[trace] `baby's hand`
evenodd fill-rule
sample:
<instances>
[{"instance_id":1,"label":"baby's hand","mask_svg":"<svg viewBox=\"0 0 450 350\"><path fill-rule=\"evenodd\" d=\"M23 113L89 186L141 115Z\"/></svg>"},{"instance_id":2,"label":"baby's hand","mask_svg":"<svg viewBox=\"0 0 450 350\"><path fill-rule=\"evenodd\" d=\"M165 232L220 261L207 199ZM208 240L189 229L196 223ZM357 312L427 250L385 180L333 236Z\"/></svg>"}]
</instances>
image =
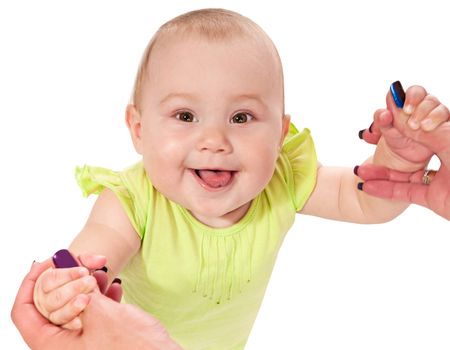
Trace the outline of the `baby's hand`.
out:
<instances>
[{"instance_id":1,"label":"baby's hand","mask_svg":"<svg viewBox=\"0 0 450 350\"><path fill-rule=\"evenodd\" d=\"M404 105L403 109L399 109L395 106L389 91L386 97L387 109L379 109L374 114L373 122L368 129L364 129L359 132L359 137L369 143L373 144L377 144L382 134L381 130L393 127L394 115L404 114L402 115L409 119L407 124L411 129L416 130L432 131L440 125L450 119L450 113L447 107L439 102L437 98L427 93L423 87L419 86L412 86L406 90Z\"/></svg>"},{"instance_id":2,"label":"baby's hand","mask_svg":"<svg viewBox=\"0 0 450 350\"><path fill-rule=\"evenodd\" d=\"M75 267L60 269L51 268L45 271L37 280L34 291L34 302L36 307L41 313L44 316L56 325L61 325L65 328L72 329L79 329L82 327L79 315L88 304L90 299L88 294L97 288L97 282L95 278L89 274L89 270L85 267Z\"/></svg>"},{"instance_id":3,"label":"baby's hand","mask_svg":"<svg viewBox=\"0 0 450 350\"><path fill-rule=\"evenodd\" d=\"M392 158L400 167L396 170L408 171L412 171L420 169L426 166L433 153L427 147L416 141L418 133L431 131L450 118L450 114L447 108L439 102L439 100L433 96L428 94L424 88L419 86L413 86L408 89L406 93L405 104L403 109L397 107L390 92L387 95L386 99L387 109L380 109L375 112L374 117L374 122L368 130L364 130L360 132L360 137L370 143L380 145L381 140L384 140L380 149L377 146L377 151L380 156L380 151ZM390 164L383 164L395 168L394 163ZM381 158L387 159L385 155Z\"/></svg>"},{"instance_id":4,"label":"baby's hand","mask_svg":"<svg viewBox=\"0 0 450 350\"><path fill-rule=\"evenodd\" d=\"M435 128L449 119L450 113L447 107L440 103L437 98L427 93L423 87L419 86L413 86L407 89L406 94L405 103L402 111L408 116L408 125L411 129L416 130L421 129L425 131L430 131L435 129Z\"/></svg>"}]
</instances>

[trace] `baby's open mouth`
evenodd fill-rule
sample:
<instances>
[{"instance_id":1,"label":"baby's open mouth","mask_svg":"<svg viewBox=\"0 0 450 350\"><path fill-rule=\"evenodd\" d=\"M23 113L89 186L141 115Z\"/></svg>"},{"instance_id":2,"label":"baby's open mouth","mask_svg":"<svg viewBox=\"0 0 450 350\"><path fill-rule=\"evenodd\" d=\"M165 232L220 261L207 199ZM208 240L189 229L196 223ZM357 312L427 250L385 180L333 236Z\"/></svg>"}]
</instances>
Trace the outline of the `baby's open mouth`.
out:
<instances>
[{"instance_id":1,"label":"baby's open mouth","mask_svg":"<svg viewBox=\"0 0 450 350\"><path fill-rule=\"evenodd\" d=\"M193 169L196 176L205 184L210 187L215 189L219 188L224 187L230 184L233 178L235 171L224 170L214 169Z\"/></svg>"}]
</instances>

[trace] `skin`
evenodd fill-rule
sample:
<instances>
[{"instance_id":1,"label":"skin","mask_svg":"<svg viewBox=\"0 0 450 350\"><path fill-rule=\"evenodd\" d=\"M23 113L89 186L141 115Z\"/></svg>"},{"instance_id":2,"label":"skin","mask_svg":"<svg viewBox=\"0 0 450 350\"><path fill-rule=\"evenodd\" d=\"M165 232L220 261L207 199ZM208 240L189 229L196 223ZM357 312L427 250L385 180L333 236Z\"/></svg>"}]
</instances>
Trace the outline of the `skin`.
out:
<instances>
[{"instance_id":1,"label":"skin","mask_svg":"<svg viewBox=\"0 0 450 350\"><path fill-rule=\"evenodd\" d=\"M153 185L167 197L186 207L198 220L212 227L224 227L232 225L245 215L253 199L270 181L285 136L289 128L289 116L283 115L283 97L281 72L275 53L267 50L267 43L240 38L225 42L212 43L196 36L181 38L176 36L155 47L150 59L148 80L144 86L142 105L138 108L131 105L127 107L126 119L135 148L143 157L144 166ZM98 198L85 226L68 248L75 255L90 253L102 254L108 261L108 281L115 277L140 247L140 240L116 196L109 190L104 190ZM92 291L92 286L79 283L68 287L67 283L53 289L47 288L35 294L49 296L36 301L44 315L55 314L52 319L54 323L67 325L71 310L73 318L78 315L80 308L67 307L70 312L58 313L57 306L72 304L79 294ZM191 169L219 169L233 171L233 177L229 184L218 190L209 188L199 182ZM46 271L38 281L37 287L50 283L52 276ZM179 116L183 112L191 113L193 122L182 121ZM66 275L58 277L72 282L77 279L66 270ZM179 54L184 52L190 52L187 58ZM229 52L240 52L231 56ZM53 300L57 292L58 301ZM260 73L263 67L266 74Z\"/></svg>"},{"instance_id":2,"label":"skin","mask_svg":"<svg viewBox=\"0 0 450 350\"><path fill-rule=\"evenodd\" d=\"M83 331L68 330L52 324L38 312L33 302L33 292L37 278L52 265L49 260L43 263L34 263L30 271L25 277L19 290L11 312L11 317L29 347L35 350L55 350L63 348L67 350L94 349L123 349L182 350L179 346L171 339L164 328L154 317L131 305L120 304L112 299L119 297L117 285L112 288L108 293L111 298L99 293L89 295L90 302L84 311L82 317L85 327ZM104 289L106 278L103 272L99 272L98 280L100 288Z\"/></svg>"},{"instance_id":3,"label":"skin","mask_svg":"<svg viewBox=\"0 0 450 350\"><path fill-rule=\"evenodd\" d=\"M50 259L43 264L48 267L41 278L37 281L33 296L36 308L48 319L54 323L59 324L68 329L77 329L81 328L81 319L72 315L78 315L87 305L90 299L88 293L93 292L102 293L116 301L120 301L122 294L122 290L119 285L115 283L108 285L107 275L100 270L106 264L106 260L104 256L86 254L81 256L76 259L80 267L67 269L55 269ZM64 299L65 294L78 292L76 296L70 300Z\"/></svg>"},{"instance_id":4,"label":"skin","mask_svg":"<svg viewBox=\"0 0 450 350\"><path fill-rule=\"evenodd\" d=\"M155 188L165 196L189 210L193 216L203 223L212 227L225 227L235 224L245 215L252 201L264 188L271 179L280 149L289 127L289 116L284 115L281 69L274 53L268 49L267 41L244 37L212 41L194 34L184 35L172 34L157 43L152 52L139 106L129 105L126 111L126 120L135 149L142 157L147 174ZM351 169L319 166L315 189L301 213L339 220L362 223L377 223L391 220L404 210L408 204L372 197L357 189L358 179ZM140 240L116 196L109 190L105 190L100 195L85 226L69 247L74 254L94 253L104 255L108 261L108 281L115 277L140 248ZM394 146L395 136L386 133L368 163L384 165L402 171L416 171L424 166L423 160L406 159ZM45 290L47 294L59 290L59 304L50 298L37 301L45 311L57 312L55 305L66 305L80 294L80 288L63 288L64 285L52 290ZM231 180L218 189L205 185L196 173L198 169L225 170L232 173ZM70 318L70 312L64 314L64 319L53 318L54 323L65 324ZM78 280L67 272L66 281ZM72 309L74 318L79 314L79 309ZM50 278L44 274L43 279Z\"/></svg>"},{"instance_id":5,"label":"skin","mask_svg":"<svg viewBox=\"0 0 450 350\"><path fill-rule=\"evenodd\" d=\"M419 133L428 130L432 130L449 118L448 109L444 106L433 96L429 95L423 87L413 86L406 91L405 107L410 114L396 108L390 92L387 93L386 100L387 110L391 111L393 117L404 121L401 125L392 124L389 120L385 120L388 115L384 113L385 109L380 109L375 112L373 125L362 132L362 136L366 141L377 145L374 156L366 161L357 171L360 176L360 170L382 166L388 167L396 171L411 173L423 171L434 152L415 140L416 139L399 132L398 127L407 128L412 132ZM360 179L349 174L348 169L322 167L319 171L316 188L302 212L308 214L321 216L334 219L365 223L374 223L388 221L403 211L409 205L409 201L391 200L398 198L391 196L366 196L372 193L366 190L356 191ZM417 130L411 130L411 119L421 127ZM328 192L324 193L328 183ZM387 197L388 201L380 200ZM356 193L357 200L353 199ZM338 208L334 206L339 203Z\"/></svg>"},{"instance_id":6,"label":"skin","mask_svg":"<svg viewBox=\"0 0 450 350\"><path fill-rule=\"evenodd\" d=\"M289 127L289 116L283 116L282 84L274 56L257 44L243 38L214 42L190 35L180 40L179 36L168 36L152 53L149 65L150 75L144 87L142 106L139 112L134 106L127 106L127 122L137 152L142 155L146 171L154 186L168 198L186 208L200 221L212 227L226 227L236 222L245 215L252 201L270 181L281 146ZM233 182L217 192L198 184L198 177L190 169L224 169L233 171ZM248 118L244 123L236 123L237 118Z\"/></svg>"},{"instance_id":7,"label":"skin","mask_svg":"<svg viewBox=\"0 0 450 350\"><path fill-rule=\"evenodd\" d=\"M374 123L371 131L365 130L362 137L366 142L376 144L380 139L383 132L395 134L398 145L407 145L406 149L411 149L410 144L414 145L415 153L410 156L423 157L427 160L434 154L442 161L440 167L428 186L422 183L423 170L412 172L400 172L389 168L370 165L360 167L357 171L358 176L364 180L363 191L374 196L418 204L428 208L450 221L450 125L448 121L450 113L447 107L441 104L437 98L426 93L424 88L417 86L412 86L406 92L405 106L401 111L393 105L391 95L387 96L387 109L379 109L374 116Z\"/></svg>"}]
</instances>

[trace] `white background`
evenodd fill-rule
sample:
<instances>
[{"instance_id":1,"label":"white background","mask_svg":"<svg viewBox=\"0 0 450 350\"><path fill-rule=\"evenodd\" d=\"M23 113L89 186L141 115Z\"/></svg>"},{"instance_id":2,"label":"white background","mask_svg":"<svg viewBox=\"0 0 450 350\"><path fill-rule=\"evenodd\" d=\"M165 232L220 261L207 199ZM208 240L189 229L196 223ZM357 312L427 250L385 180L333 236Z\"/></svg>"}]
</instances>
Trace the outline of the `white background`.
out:
<instances>
[{"instance_id":1,"label":"white background","mask_svg":"<svg viewBox=\"0 0 450 350\"><path fill-rule=\"evenodd\" d=\"M74 180L74 167L85 163L120 169L137 160L124 123L124 113L142 52L153 33L162 23L183 12L204 7L224 7L247 15L263 27L277 45L284 64L286 80L286 108L299 128L308 127L312 130L320 161L326 165L355 166L368 157L374 148L358 139L358 130L369 126L375 109L382 107L390 83L399 79L404 85L421 84L450 106L450 83L449 15L444 1L295 1L161 1L153 1L1 1L0 6L0 110L1 194L0 261L2 268L0 303L0 349L23 349L27 348L8 316L19 284L34 259L42 260L58 249L67 246L82 226L94 199L84 199ZM388 224L367 226L347 224L300 216L285 241L262 307L246 349L450 349L450 223L421 207L412 206L403 215Z\"/></svg>"}]
</instances>

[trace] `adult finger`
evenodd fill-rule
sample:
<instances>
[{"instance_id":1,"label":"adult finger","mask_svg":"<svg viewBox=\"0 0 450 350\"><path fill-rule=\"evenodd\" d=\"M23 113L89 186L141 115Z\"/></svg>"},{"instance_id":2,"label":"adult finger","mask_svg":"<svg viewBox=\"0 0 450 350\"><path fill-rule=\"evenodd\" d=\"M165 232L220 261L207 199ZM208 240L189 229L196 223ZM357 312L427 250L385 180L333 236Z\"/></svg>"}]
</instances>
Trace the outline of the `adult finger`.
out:
<instances>
[{"instance_id":1,"label":"adult finger","mask_svg":"<svg viewBox=\"0 0 450 350\"><path fill-rule=\"evenodd\" d=\"M385 180L370 180L363 183L361 190L368 194L387 199L403 201L420 205L427 206L426 196L429 186L424 184L404 182L393 182Z\"/></svg>"},{"instance_id":2,"label":"adult finger","mask_svg":"<svg viewBox=\"0 0 450 350\"><path fill-rule=\"evenodd\" d=\"M83 266L87 267L89 269L94 270L101 269L106 263L106 257L102 255L90 254L82 254L78 257Z\"/></svg>"},{"instance_id":3,"label":"adult finger","mask_svg":"<svg viewBox=\"0 0 450 350\"><path fill-rule=\"evenodd\" d=\"M354 170L355 175L359 176L361 179L366 181L371 180L385 180L397 182L402 182L421 183L424 172L423 169L412 173L408 172L402 172L398 171L385 167L372 164L363 164L365 165L355 167Z\"/></svg>"},{"instance_id":4,"label":"adult finger","mask_svg":"<svg viewBox=\"0 0 450 350\"><path fill-rule=\"evenodd\" d=\"M41 328L48 324L48 320L41 315L34 306L33 299L34 286L38 277L46 270L52 266L52 263L49 259L41 263L34 263L30 271L24 278L21 284L11 311L11 317L13 322L16 326L24 339L31 348L35 348L35 344L39 343L41 335Z\"/></svg>"},{"instance_id":5,"label":"adult finger","mask_svg":"<svg viewBox=\"0 0 450 350\"><path fill-rule=\"evenodd\" d=\"M102 270L95 270L92 275L94 276L97 281L97 284L100 291L104 295L108 288L108 278L107 273Z\"/></svg>"},{"instance_id":6,"label":"adult finger","mask_svg":"<svg viewBox=\"0 0 450 350\"><path fill-rule=\"evenodd\" d=\"M117 302L120 302L122 298L123 292L123 290L121 284L116 282L113 282L104 295L111 299Z\"/></svg>"},{"instance_id":7,"label":"adult finger","mask_svg":"<svg viewBox=\"0 0 450 350\"><path fill-rule=\"evenodd\" d=\"M373 119L374 121L368 129L364 129L359 132L359 137L368 143L373 144L377 144L381 136L383 131L387 128L391 127L393 119L392 114L386 109L379 109L375 111Z\"/></svg>"}]
</instances>

